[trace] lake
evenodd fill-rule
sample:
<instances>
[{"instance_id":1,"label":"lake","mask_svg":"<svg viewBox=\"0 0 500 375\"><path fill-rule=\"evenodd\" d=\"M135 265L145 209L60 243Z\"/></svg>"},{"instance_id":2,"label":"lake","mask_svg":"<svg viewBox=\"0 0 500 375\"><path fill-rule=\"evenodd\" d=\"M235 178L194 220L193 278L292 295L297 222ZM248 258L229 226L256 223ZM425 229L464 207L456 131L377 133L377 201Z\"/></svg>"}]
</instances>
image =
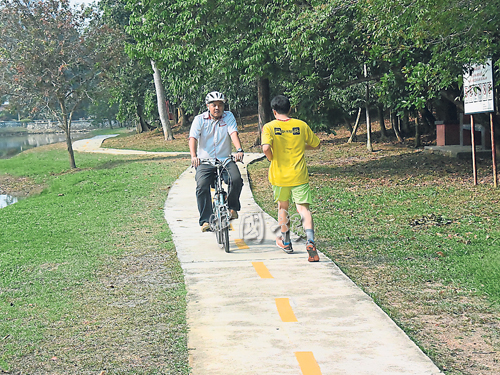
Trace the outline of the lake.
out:
<instances>
[{"instance_id":1,"label":"lake","mask_svg":"<svg viewBox=\"0 0 500 375\"><path fill-rule=\"evenodd\" d=\"M65 134L61 133L48 133L44 134L30 134L10 136L0 136L0 159L9 158L28 149L44 145L62 142L66 142ZM17 198L9 195L0 195L0 209L9 205L17 202ZM88 136L88 133L75 133L72 137L73 140L83 139Z\"/></svg>"},{"instance_id":2,"label":"lake","mask_svg":"<svg viewBox=\"0 0 500 375\"><path fill-rule=\"evenodd\" d=\"M6 207L6 206L17 202L18 200L18 198L8 195L1 195L0 193L0 209Z\"/></svg>"},{"instance_id":3,"label":"lake","mask_svg":"<svg viewBox=\"0 0 500 375\"><path fill-rule=\"evenodd\" d=\"M44 145L62 142L65 142L65 134L61 133L47 133L43 134L31 134L7 136L0 136L0 158L9 158L28 149ZM86 137L89 133L75 133L72 137L73 140L81 139Z\"/></svg>"}]
</instances>

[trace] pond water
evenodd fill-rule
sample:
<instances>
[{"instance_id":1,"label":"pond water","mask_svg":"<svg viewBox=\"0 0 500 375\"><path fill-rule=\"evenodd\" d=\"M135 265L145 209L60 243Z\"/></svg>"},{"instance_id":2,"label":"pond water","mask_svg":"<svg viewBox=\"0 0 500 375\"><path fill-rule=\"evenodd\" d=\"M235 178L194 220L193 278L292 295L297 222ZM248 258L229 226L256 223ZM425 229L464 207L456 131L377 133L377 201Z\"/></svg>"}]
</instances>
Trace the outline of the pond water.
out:
<instances>
[{"instance_id":1,"label":"pond water","mask_svg":"<svg viewBox=\"0 0 500 375\"><path fill-rule=\"evenodd\" d=\"M0 159L4 159L9 158L26 150L32 148L44 145L62 142L66 142L65 134L59 133L56 134L52 133L47 133L45 134L30 134L10 136L4 136L0 135ZM0 209L17 202L18 198L8 195L0 195ZM89 133L75 133L72 137L73 141L78 139L82 139L87 137Z\"/></svg>"},{"instance_id":2,"label":"pond water","mask_svg":"<svg viewBox=\"0 0 500 375\"><path fill-rule=\"evenodd\" d=\"M0 158L9 158L28 149L44 145L62 142L65 142L65 134L61 133L47 133L43 134L31 134L7 136L0 136ZM75 133L72 137L73 140L85 138L89 133Z\"/></svg>"},{"instance_id":3,"label":"pond water","mask_svg":"<svg viewBox=\"0 0 500 375\"><path fill-rule=\"evenodd\" d=\"M18 200L18 198L8 195L0 195L0 209L5 207L8 205L16 203Z\"/></svg>"}]
</instances>

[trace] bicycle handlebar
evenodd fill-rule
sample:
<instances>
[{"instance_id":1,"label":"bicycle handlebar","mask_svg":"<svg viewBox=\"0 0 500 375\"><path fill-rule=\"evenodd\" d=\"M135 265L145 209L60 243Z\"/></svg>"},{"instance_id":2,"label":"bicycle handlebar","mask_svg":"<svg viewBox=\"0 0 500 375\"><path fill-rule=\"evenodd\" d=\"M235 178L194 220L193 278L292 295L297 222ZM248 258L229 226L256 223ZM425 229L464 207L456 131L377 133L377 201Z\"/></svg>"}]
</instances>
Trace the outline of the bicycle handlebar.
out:
<instances>
[{"instance_id":1,"label":"bicycle handlebar","mask_svg":"<svg viewBox=\"0 0 500 375\"><path fill-rule=\"evenodd\" d=\"M215 166L220 166L224 167L231 161L235 161L235 159L233 155L230 155L230 156L223 161L223 162L216 158L200 159L200 164L205 164ZM243 163L242 159L240 162Z\"/></svg>"}]
</instances>

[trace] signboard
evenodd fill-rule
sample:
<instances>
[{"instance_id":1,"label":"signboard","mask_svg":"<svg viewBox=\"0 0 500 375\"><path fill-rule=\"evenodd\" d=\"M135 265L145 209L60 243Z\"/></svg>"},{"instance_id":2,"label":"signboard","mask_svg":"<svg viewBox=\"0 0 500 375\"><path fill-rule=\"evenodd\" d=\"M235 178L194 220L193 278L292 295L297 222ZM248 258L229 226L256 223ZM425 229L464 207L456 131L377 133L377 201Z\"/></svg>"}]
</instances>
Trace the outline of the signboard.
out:
<instances>
[{"instance_id":1,"label":"signboard","mask_svg":"<svg viewBox=\"0 0 500 375\"><path fill-rule=\"evenodd\" d=\"M469 114L489 112L494 112L493 76L492 63L491 58L483 65L473 65L469 70L465 72L463 79L464 83L464 113Z\"/></svg>"}]
</instances>

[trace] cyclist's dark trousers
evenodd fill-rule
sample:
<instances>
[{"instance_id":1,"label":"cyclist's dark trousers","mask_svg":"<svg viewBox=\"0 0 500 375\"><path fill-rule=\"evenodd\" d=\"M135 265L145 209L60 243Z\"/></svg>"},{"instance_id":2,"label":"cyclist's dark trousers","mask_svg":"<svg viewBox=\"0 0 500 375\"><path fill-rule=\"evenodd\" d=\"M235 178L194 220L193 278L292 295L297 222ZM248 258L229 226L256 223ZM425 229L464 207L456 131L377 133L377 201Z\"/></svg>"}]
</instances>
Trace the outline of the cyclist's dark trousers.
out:
<instances>
[{"instance_id":1,"label":"cyclist's dark trousers","mask_svg":"<svg viewBox=\"0 0 500 375\"><path fill-rule=\"evenodd\" d=\"M195 178L197 184L196 191L197 203L200 216L199 221L200 226L205 222L209 223L212 212L212 201L210 188L216 178L216 167L206 164L202 164L197 167ZM228 192L228 207L238 212L241 208L239 199L243 185L243 181L238 168L235 162L229 162L223 174L224 182L229 185Z\"/></svg>"}]
</instances>

